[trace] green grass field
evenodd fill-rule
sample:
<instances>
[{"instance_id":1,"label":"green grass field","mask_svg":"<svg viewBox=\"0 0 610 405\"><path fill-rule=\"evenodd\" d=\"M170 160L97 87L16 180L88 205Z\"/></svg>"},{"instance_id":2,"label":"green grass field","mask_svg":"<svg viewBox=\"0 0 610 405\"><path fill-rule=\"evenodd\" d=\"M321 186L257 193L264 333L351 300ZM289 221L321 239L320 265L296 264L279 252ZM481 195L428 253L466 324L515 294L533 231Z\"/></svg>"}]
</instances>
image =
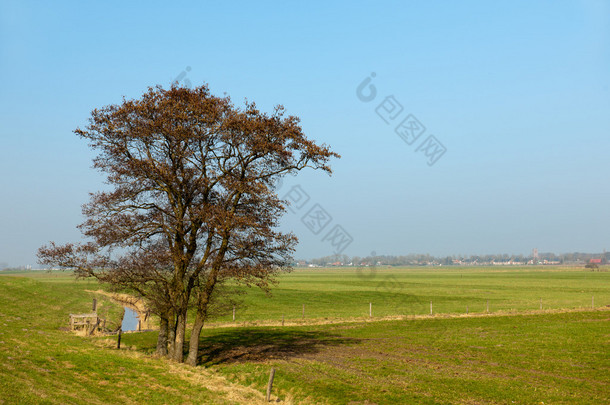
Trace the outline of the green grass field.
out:
<instances>
[{"instance_id":1,"label":"green grass field","mask_svg":"<svg viewBox=\"0 0 610 405\"><path fill-rule=\"evenodd\" d=\"M277 369L273 393L286 403L337 404L448 404L535 404L610 403L610 282L610 273L563 269L436 268L432 269L378 269L374 272L334 269L301 270L282 276L270 299L255 289L248 292L238 310L235 324L228 312L203 331L200 367L192 368L149 356L155 346L156 332L124 334L122 350L116 350L114 337L82 337L61 329L68 326L68 313L89 312L93 292L101 287L93 281L74 281L68 274L28 272L27 277L0 276L0 404L27 403L261 403L270 368ZM117 324L122 308L98 295L99 312ZM430 300L436 313L455 314L377 321L380 317L429 314ZM369 302L373 302L373 320L368 318ZM303 303L306 307L306 321L301 320ZM591 296L595 296L596 309L591 311ZM456 316L464 313L468 304L471 316ZM490 315L485 315L487 299L490 303ZM275 321L275 326L252 326ZM279 326L283 314L288 324ZM541 297L545 311L538 311Z\"/></svg>"},{"instance_id":2,"label":"green grass field","mask_svg":"<svg viewBox=\"0 0 610 405\"><path fill-rule=\"evenodd\" d=\"M346 268L324 269L299 269L280 278L279 283L273 290L271 298L267 298L260 290L252 289L243 299L243 303L237 310L236 321L280 320L283 314L286 319L302 319L302 307L304 303L306 318L334 319L369 316L369 303L373 304L373 315L377 317L400 315L418 315L430 313L430 300L433 304L433 312L440 314L454 314L465 313L468 307L469 313L486 312L488 300L490 312L539 310L541 298L543 309L550 309L591 307L593 295L597 305L610 305L610 272L593 272L574 269L524 267L520 268L368 268L358 270ZM229 321L233 319L230 311L217 321Z\"/></svg>"}]
</instances>

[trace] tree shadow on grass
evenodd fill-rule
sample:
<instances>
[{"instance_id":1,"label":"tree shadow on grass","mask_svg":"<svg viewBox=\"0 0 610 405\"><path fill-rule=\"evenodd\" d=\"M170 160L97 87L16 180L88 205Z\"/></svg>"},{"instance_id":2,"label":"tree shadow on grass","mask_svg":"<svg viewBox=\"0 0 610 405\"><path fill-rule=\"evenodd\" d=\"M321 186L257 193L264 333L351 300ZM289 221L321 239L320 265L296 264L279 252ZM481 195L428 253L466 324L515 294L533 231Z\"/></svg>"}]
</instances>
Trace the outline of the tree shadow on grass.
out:
<instances>
[{"instance_id":1,"label":"tree shadow on grass","mask_svg":"<svg viewBox=\"0 0 610 405\"><path fill-rule=\"evenodd\" d=\"M314 354L327 347L358 343L361 339L349 338L321 331L297 331L237 329L205 337L200 344L198 363L207 366L245 362L258 362L273 359L287 360L294 357L298 357L308 354Z\"/></svg>"}]
</instances>

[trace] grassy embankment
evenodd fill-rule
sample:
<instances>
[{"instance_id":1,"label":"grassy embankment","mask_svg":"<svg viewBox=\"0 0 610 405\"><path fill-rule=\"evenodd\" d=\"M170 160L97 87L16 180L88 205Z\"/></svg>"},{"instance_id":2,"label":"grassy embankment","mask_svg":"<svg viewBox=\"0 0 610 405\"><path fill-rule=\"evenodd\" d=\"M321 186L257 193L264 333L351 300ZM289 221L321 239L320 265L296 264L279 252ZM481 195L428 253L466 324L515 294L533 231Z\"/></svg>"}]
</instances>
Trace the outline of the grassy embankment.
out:
<instances>
[{"instance_id":1,"label":"grassy embankment","mask_svg":"<svg viewBox=\"0 0 610 405\"><path fill-rule=\"evenodd\" d=\"M232 385L223 378L202 368L195 369L142 355L124 338L121 351L116 350L115 340L108 341L104 338L79 336L67 331L69 313L90 313L93 294L85 291L99 289L98 283L82 281L77 282L65 274L31 273L35 278L0 276L0 404L35 404L39 403L58 404L95 404L140 403L155 404L212 403L217 404L258 403L263 396L254 390ZM98 312L101 316L108 315L110 320L107 326L113 327L119 321L122 308L98 295Z\"/></svg>"}]
</instances>

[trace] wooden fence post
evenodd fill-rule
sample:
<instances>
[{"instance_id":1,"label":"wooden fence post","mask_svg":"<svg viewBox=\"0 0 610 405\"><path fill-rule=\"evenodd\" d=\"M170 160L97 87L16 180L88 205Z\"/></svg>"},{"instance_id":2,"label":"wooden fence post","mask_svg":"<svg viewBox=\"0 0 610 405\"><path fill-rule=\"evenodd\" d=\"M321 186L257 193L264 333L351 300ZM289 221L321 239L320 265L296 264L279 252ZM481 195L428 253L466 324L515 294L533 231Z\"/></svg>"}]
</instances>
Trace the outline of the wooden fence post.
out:
<instances>
[{"instance_id":1,"label":"wooden fence post","mask_svg":"<svg viewBox=\"0 0 610 405\"><path fill-rule=\"evenodd\" d=\"M540 298L540 305L539 306L541 311L543 309L542 304L542 298Z\"/></svg>"},{"instance_id":2,"label":"wooden fence post","mask_svg":"<svg viewBox=\"0 0 610 405\"><path fill-rule=\"evenodd\" d=\"M370 302L369 305L369 317L372 318L372 302Z\"/></svg>"},{"instance_id":3,"label":"wooden fence post","mask_svg":"<svg viewBox=\"0 0 610 405\"><path fill-rule=\"evenodd\" d=\"M117 347L117 349L120 349L121 341L121 337L122 331L121 327L118 332Z\"/></svg>"},{"instance_id":4,"label":"wooden fence post","mask_svg":"<svg viewBox=\"0 0 610 405\"><path fill-rule=\"evenodd\" d=\"M96 322L91 330L90 330L88 334L91 335L93 335L97 329L97 328L102 320L98 317L96 317Z\"/></svg>"},{"instance_id":5,"label":"wooden fence post","mask_svg":"<svg viewBox=\"0 0 610 405\"><path fill-rule=\"evenodd\" d=\"M235 305L233 305L233 312L232 314L233 322L235 322L235 318L236 310Z\"/></svg>"},{"instance_id":6,"label":"wooden fence post","mask_svg":"<svg viewBox=\"0 0 610 405\"><path fill-rule=\"evenodd\" d=\"M433 305L431 300L430 302L430 315L434 314L433 313Z\"/></svg>"},{"instance_id":7,"label":"wooden fence post","mask_svg":"<svg viewBox=\"0 0 610 405\"><path fill-rule=\"evenodd\" d=\"M97 312L97 302L96 298L93 298L92 303L92 310L93 312Z\"/></svg>"},{"instance_id":8,"label":"wooden fence post","mask_svg":"<svg viewBox=\"0 0 610 405\"><path fill-rule=\"evenodd\" d=\"M269 402L274 379L275 372L275 368L272 368L270 374L269 380L266 393L266 401Z\"/></svg>"},{"instance_id":9,"label":"wooden fence post","mask_svg":"<svg viewBox=\"0 0 610 405\"><path fill-rule=\"evenodd\" d=\"M284 314L282 314L282 326L284 326Z\"/></svg>"},{"instance_id":10,"label":"wooden fence post","mask_svg":"<svg viewBox=\"0 0 610 405\"><path fill-rule=\"evenodd\" d=\"M489 300L487 300L486 307L486 312L489 313Z\"/></svg>"}]
</instances>

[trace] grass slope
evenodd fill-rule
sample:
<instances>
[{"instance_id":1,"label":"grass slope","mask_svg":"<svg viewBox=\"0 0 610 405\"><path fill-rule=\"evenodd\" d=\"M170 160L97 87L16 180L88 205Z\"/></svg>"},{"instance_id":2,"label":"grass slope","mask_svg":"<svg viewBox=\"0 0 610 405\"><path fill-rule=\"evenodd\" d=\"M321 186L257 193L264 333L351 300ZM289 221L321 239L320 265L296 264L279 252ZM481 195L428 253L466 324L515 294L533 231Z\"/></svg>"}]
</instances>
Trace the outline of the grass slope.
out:
<instances>
[{"instance_id":1,"label":"grass slope","mask_svg":"<svg viewBox=\"0 0 610 405\"><path fill-rule=\"evenodd\" d=\"M165 404L206 403L223 404L244 403L244 397L251 403L257 403L262 396L255 391L242 393L217 377L182 365L170 365L166 361L144 356L132 351L104 347L100 338L78 336L59 329L68 326L68 313L87 312L91 310L91 295L84 290L98 288L97 283L77 282L64 276L56 277L43 274L37 280L28 278L0 277L0 404L101 404L130 403ZM99 312L119 313L121 309L102 299Z\"/></svg>"}]
</instances>

